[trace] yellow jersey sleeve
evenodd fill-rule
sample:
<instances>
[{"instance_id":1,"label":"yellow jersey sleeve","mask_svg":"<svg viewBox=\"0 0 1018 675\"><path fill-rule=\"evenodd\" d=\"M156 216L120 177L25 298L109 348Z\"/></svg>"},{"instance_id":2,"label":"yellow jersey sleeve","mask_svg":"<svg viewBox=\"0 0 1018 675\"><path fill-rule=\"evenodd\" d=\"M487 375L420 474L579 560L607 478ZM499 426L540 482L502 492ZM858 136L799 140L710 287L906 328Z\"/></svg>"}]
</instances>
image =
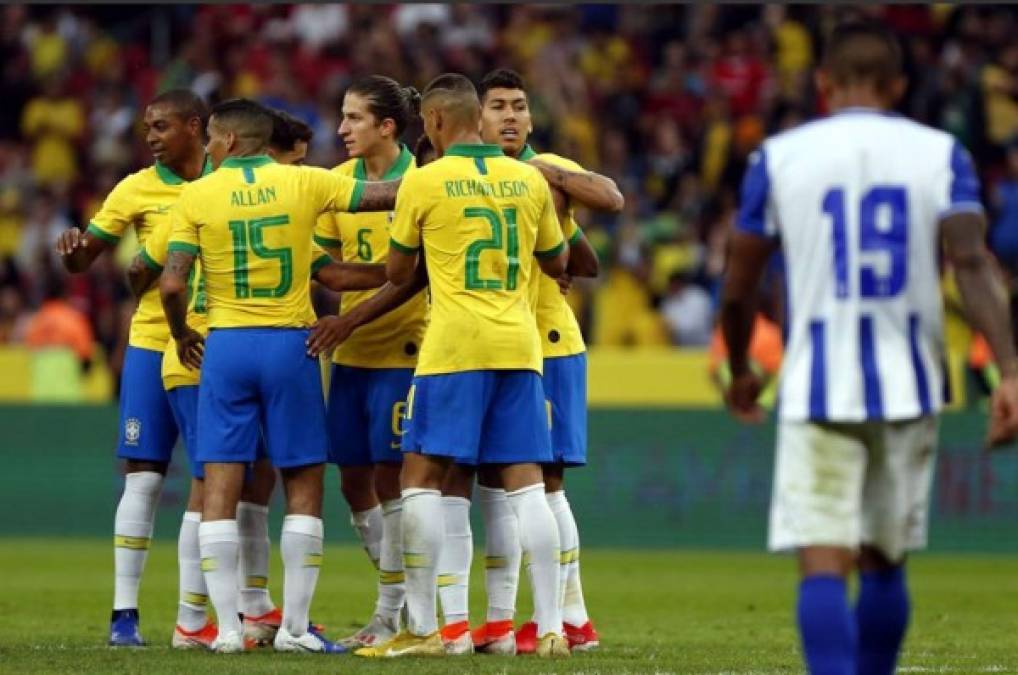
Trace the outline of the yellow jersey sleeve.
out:
<instances>
[{"instance_id":1,"label":"yellow jersey sleeve","mask_svg":"<svg viewBox=\"0 0 1018 675\"><path fill-rule=\"evenodd\" d=\"M417 188L419 172L411 172L405 176L398 192L396 202L394 216L390 232L390 243L392 248L406 254L416 253L420 249L421 243L420 224L425 210L421 200L426 192Z\"/></svg>"},{"instance_id":2,"label":"yellow jersey sleeve","mask_svg":"<svg viewBox=\"0 0 1018 675\"><path fill-rule=\"evenodd\" d=\"M170 227L171 231L167 251L183 251L196 256L199 252L199 236L197 220L192 217L188 197L190 193L186 189L182 192L181 197L171 210Z\"/></svg>"},{"instance_id":3,"label":"yellow jersey sleeve","mask_svg":"<svg viewBox=\"0 0 1018 675\"><path fill-rule=\"evenodd\" d=\"M137 201L134 197L135 190L133 188L134 176L130 176L118 183L105 199L100 209L93 217L87 228L87 232L111 244L117 244L120 240L128 227L134 222L138 209Z\"/></svg>"},{"instance_id":4,"label":"yellow jersey sleeve","mask_svg":"<svg viewBox=\"0 0 1018 675\"><path fill-rule=\"evenodd\" d=\"M555 210L550 188L544 179L540 176L536 189L540 191L538 199L543 201L539 217L536 242L534 255L540 258L550 258L559 255L565 247L565 243Z\"/></svg>"},{"instance_id":5,"label":"yellow jersey sleeve","mask_svg":"<svg viewBox=\"0 0 1018 675\"><path fill-rule=\"evenodd\" d=\"M337 249L342 246L342 242L338 220L334 212L324 212L318 216L313 237L316 244L327 249Z\"/></svg>"},{"instance_id":6,"label":"yellow jersey sleeve","mask_svg":"<svg viewBox=\"0 0 1018 675\"><path fill-rule=\"evenodd\" d=\"M139 255L146 264L153 269L161 271L165 265L168 253L168 246L172 227L171 220L162 220L151 232L139 251Z\"/></svg>"},{"instance_id":7,"label":"yellow jersey sleeve","mask_svg":"<svg viewBox=\"0 0 1018 675\"><path fill-rule=\"evenodd\" d=\"M316 205L320 205L321 212L356 212L361 200L364 188L364 182L324 169L316 167L302 167L306 183Z\"/></svg>"},{"instance_id":8,"label":"yellow jersey sleeve","mask_svg":"<svg viewBox=\"0 0 1018 675\"><path fill-rule=\"evenodd\" d=\"M313 276L319 269L333 261L332 257L320 246L316 243L313 243L311 251L311 262L310 275Z\"/></svg>"}]
</instances>

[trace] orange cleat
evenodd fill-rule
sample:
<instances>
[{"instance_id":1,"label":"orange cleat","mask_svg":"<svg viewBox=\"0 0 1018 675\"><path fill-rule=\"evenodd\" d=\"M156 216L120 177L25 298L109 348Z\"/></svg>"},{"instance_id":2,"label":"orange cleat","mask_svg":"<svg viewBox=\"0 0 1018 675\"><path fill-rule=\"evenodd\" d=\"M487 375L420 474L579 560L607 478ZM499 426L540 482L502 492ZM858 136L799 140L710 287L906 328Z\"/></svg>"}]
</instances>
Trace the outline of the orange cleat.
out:
<instances>
[{"instance_id":1,"label":"orange cleat","mask_svg":"<svg viewBox=\"0 0 1018 675\"><path fill-rule=\"evenodd\" d=\"M211 649L212 644L218 636L218 629L215 623L208 621L202 628L195 631L188 631L183 629L180 625L176 625L174 631L171 643L172 647L176 649Z\"/></svg>"},{"instance_id":2,"label":"orange cleat","mask_svg":"<svg viewBox=\"0 0 1018 675\"><path fill-rule=\"evenodd\" d=\"M538 639L536 622L528 621L520 626L515 633L516 651L517 654L531 654L536 652Z\"/></svg>"},{"instance_id":3,"label":"orange cleat","mask_svg":"<svg viewBox=\"0 0 1018 675\"><path fill-rule=\"evenodd\" d=\"M282 612L280 608L275 608L266 613L258 616L244 616L243 627L244 637L260 646L271 645L282 622Z\"/></svg>"},{"instance_id":4,"label":"orange cleat","mask_svg":"<svg viewBox=\"0 0 1018 675\"><path fill-rule=\"evenodd\" d=\"M570 650L580 652L596 650L599 646L599 636L591 621L588 620L583 626L578 627L568 623L563 624L565 636L568 642Z\"/></svg>"},{"instance_id":5,"label":"orange cleat","mask_svg":"<svg viewBox=\"0 0 1018 675\"><path fill-rule=\"evenodd\" d=\"M471 632L475 652L479 653L505 655L515 655L517 650L515 636L513 630L513 622L509 620L488 622L476 628Z\"/></svg>"}]
</instances>

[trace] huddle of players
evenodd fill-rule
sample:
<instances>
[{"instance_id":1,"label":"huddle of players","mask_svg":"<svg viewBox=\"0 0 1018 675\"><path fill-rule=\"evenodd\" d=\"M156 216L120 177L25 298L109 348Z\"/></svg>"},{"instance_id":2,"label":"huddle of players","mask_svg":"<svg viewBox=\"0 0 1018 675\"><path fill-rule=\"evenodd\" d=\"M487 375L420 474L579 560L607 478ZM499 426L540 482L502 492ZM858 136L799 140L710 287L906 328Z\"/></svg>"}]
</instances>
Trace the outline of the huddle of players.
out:
<instances>
[{"instance_id":1,"label":"huddle of players","mask_svg":"<svg viewBox=\"0 0 1018 675\"><path fill-rule=\"evenodd\" d=\"M559 287L575 275L596 275L597 260L573 218L571 202L606 211L621 209L622 198L612 182L553 155L536 156L525 142L531 128L523 82L511 71L494 71L476 88L463 76L444 75L430 84L420 101L427 139L439 160L422 169L399 139L419 104L416 92L383 77L367 77L347 90L339 132L353 159L331 171L299 166L311 135L305 124L249 101L230 101L213 108L203 148L203 103L189 92L169 92L154 99L144 114L147 138L157 163L118 184L84 235L72 229L57 244L69 270L82 271L131 224L143 246L128 275L139 300L122 377L119 455L127 460L126 487L115 518L116 589L109 644L140 645L137 592L162 482L179 427L190 457L194 481L179 537L180 603L172 644L227 652L270 641L281 651L341 652L352 646L363 656L530 651L554 657L597 646L597 635L586 614L579 577L577 528L562 488L562 467L585 462L585 361L583 340ZM369 625L340 644L327 641L307 619L322 554L321 502L325 460L338 464L353 523L380 575L377 609ZM467 582L473 544L467 511L477 468L486 529L487 622L471 634L467 622ZM283 610L276 609L268 593L267 505L275 482L274 466L280 471L288 505L280 543L285 571ZM526 560L535 593L535 618L514 635L512 623L521 557ZM315 320L309 300L309 276L343 294L341 315ZM324 402L316 356L333 353L328 402ZM435 622L437 586L447 623L440 633ZM216 627L205 612L210 597L220 620Z\"/></svg>"}]
</instances>

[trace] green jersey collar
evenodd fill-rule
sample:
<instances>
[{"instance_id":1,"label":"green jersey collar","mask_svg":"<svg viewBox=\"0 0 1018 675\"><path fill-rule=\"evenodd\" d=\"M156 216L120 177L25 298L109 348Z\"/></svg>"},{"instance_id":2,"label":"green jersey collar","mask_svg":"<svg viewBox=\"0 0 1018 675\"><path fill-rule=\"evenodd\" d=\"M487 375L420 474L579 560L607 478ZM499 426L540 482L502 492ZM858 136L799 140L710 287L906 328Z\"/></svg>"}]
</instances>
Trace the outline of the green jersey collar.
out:
<instances>
[{"instance_id":1,"label":"green jersey collar","mask_svg":"<svg viewBox=\"0 0 1018 675\"><path fill-rule=\"evenodd\" d=\"M269 155L258 155L238 157L229 157L223 160L220 167L229 168L258 168L275 162Z\"/></svg>"},{"instance_id":2,"label":"green jersey collar","mask_svg":"<svg viewBox=\"0 0 1018 675\"><path fill-rule=\"evenodd\" d=\"M404 144L400 144L401 151L396 160L382 176L380 180L385 181L393 180L402 177L412 162L414 157L408 147ZM358 180L368 180L367 176L365 163L363 158L358 158L355 164L353 177Z\"/></svg>"},{"instance_id":3,"label":"green jersey collar","mask_svg":"<svg viewBox=\"0 0 1018 675\"><path fill-rule=\"evenodd\" d=\"M158 161L156 161L154 166L158 176L164 184L173 186L180 185L187 182L175 173L172 169ZM213 169L210 157L206 154L201 176L202 177L211 173Z\"/></svg>"},{"instance_id":4,"label":"green jersey collar","mask_svg":"<svg viewBox=\"0 0 1018 675\"><path fill-rule=\"evenodd\" d=\"M537 154L532 148L529 144L525 144L518 155L517 159L521 161L526 161L531 159L537 156Z\"/></svg>"},{"instance_id":5,"label":"green jersey collar","mask_svg":"<svg viewBox=\"0 0 1018 675\"><path fill-rule=\"evenodd\" d=\"M496 157L505 156L500 146L496 144L455 144L445 150L445 156L454 156L478 158L479 157Z\"/></svg>"}]
</instances>

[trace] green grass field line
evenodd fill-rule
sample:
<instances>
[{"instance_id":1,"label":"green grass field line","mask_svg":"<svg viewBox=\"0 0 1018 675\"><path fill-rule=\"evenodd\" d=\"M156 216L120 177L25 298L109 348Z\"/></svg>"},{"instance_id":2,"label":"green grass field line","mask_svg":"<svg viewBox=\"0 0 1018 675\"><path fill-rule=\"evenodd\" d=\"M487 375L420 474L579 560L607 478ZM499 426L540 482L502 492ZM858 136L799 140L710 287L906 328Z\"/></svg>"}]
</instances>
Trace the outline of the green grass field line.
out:
<instances>
[{"instance_id":1,"label":"green grass field line","mask_svg":"<svg viewBox=\"0 0 1018 675\"><path fill-rule=\"evenodd\" d=\"M582 554L583 580L590 610L602 635L602 650L561 662L545 662L527 656L372 662L345 656L276 655L270 652L232 656L174 652L168 646L176 611L177 586L176 551L173 542L154 543L140 595L143 633L153 646L142 650L110 650L104 646L112 592L112 548L106 540L0 539L0 672L274 673L278 672L493 673L779 673L802 672L792 616L796 576L792 559L759 553L638 551L591 549ZM910 569L914 606L913 623L902 664L904 672L1018 672L1018 634L1014 606L1018 591L1018 565L1012 556L917 556ZM374 574L363 552L353 547L328 546L312 615L335 638L353 631L369 618L374 603ZM477 551L472 578L471 602L475 623L483 614L483 552ZM274 554L271 584L275 601L281 602L281 576L278 554ZM518 610L520 619L530 616L529 588L523 583Z\"/></svg>"}]
</instances>

